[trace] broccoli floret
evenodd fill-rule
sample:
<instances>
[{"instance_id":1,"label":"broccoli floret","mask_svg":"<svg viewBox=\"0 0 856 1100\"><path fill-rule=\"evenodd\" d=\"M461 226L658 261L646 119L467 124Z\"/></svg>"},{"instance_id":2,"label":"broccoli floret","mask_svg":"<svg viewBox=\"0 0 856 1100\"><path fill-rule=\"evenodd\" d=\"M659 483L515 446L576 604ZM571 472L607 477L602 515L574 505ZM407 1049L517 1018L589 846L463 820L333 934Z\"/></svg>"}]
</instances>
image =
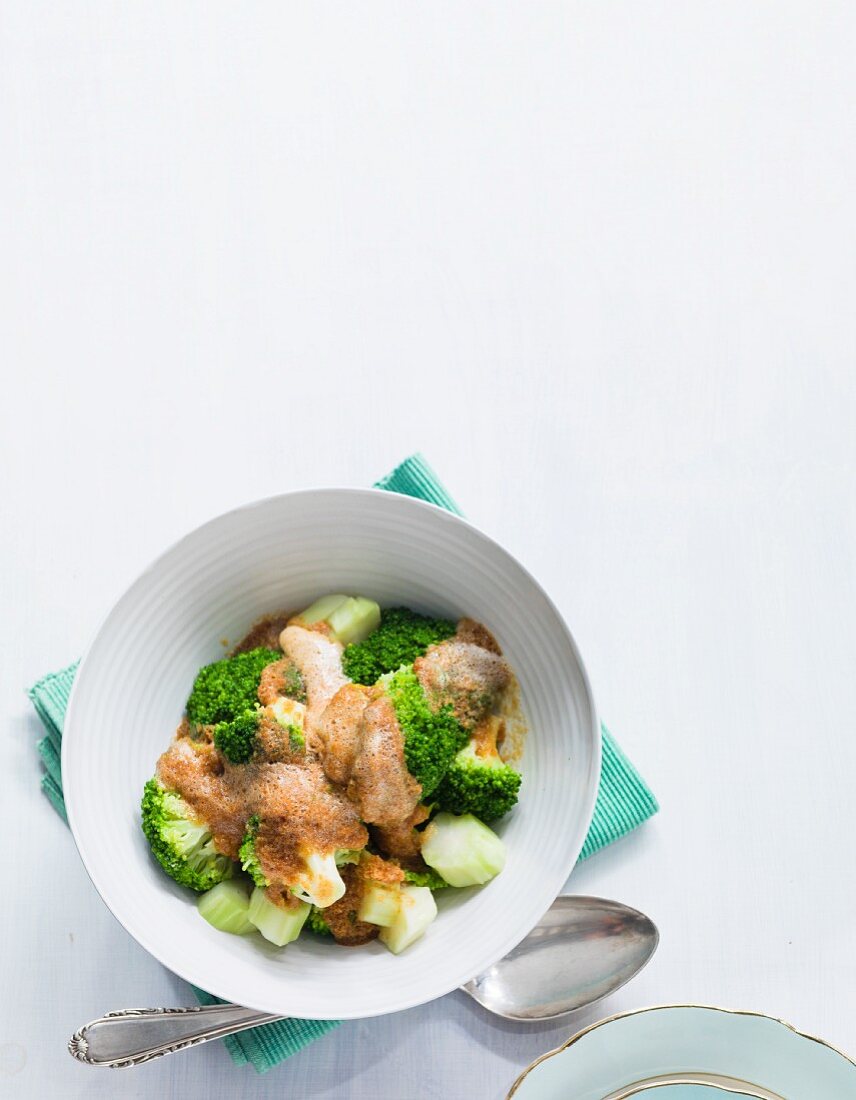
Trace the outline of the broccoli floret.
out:
<instances>
[{"instance_id":1,"label":"broccoli floret","mask_svg":"<svg viewBox=\"0 0 856 1100\"><path fill-rule=\"evenodd\" d=\"M252 709L257 701L257 695L262 669L282 656L278 651L266 648L259 648L225 658L203 667L198 673L186 705L187 716L192 723L204 725L230 721Z\"/></svg>"},{"instance_id":2,"label":"broccoli floret","mask_svg":"<svg viewBox=\"0 0 856 1100\"><path fill-rule=\"evenodd\" d=\"M411 885L428 887L429 889L434 890L448 887L449 883L444 880L440 874L431 868L428 868L425 872L420 872L404 869L404 882Z\"/></svg>"},{"instance_id":3,"label":"broccoli floret","mask_svg":"<svg viewBox=\"0 0 856 1100\"><path fill-rule=\"evenodd\" d=\"M305 927L317 934L324 936L333 936L328 923L324 918L321 910L314 906L310 910Z\"/></svg>"},{"instance_id":4,"label":"broccoli floret","mask_svg":"<svg viewBox=\"0 0 856 1100\"><path fill-rule=\"evenodd\" d=\"M264 711L258 710L241 715L229 722L220 723L214 728L213 739L215 745L231 763L245 764L259 751L269 760L283 759L283 755L302 753L305 749L305 736L301 724L282 718L275 705L268 709L278 725L268 726L266 735L261 733L261 724ZM280 728L284 731L280 737L272 736L270 731ZM289 700L281 699L280 703L301 706ZM287 735L287 746L284 742Z\"/></svg>"},{"instance_id":5,"label":"broccoli floret","mask_svg":"<svg viewBox=\"0 0 856 1100\"><path fill-rule=\"evenodd\" d=\"M422 786L422 796L428 796L437 788L456 754L467 742L467 733L455 717L451 705L446 705L432 712L417 676L411 667L400 669L389 677L386 688L394 707L404 738L404 752L407 769Z\"/></svg>"},{"instance_id":6,"label":"broccoli floret","mask_svg":"<svg viewBox=\"0 0 856 1100\"><path fill-rule=\"evenodd\" d=\"M166 873L182 885L202 893L232 875L232 861L216 849L211 832L204 823L195 818L189 805L176 793L168 790L154 777L146 783L141 804L143 831L157 860Z\"/></svg>"},{"instance_id":7,"label":"broccoli floret","mask_svg":"<svg viewBox=\"0 0 856 1100\"><path fill-rule=\"evenodd\" d=\"M286 669L283 675L282 688L283 694L298 702L306 704L307 699L307 695L302 675L299 668L293 662Z\"/></svg>"},{"instance_id":8,"label":"broccoli floret","mask_svg":"<svg viewBox=\"0 0 856 1100\"><path fill-rule=\"evenodd\" d=\"M241 764L248 762L255 750L259 724L259 716L257 712L247 712L227 722L218 723L214 731L214 744L231 763Z\"/></svg>"},{"instance_id":9,"label":"broccoli floret","mask_svg":"<svg viewBox=\"0 0 856 1100\"><path fill-rule=\"evenodd\" d=\"M434 802L440 809L456 815L471 814L483 821L490 822L504 815L516 804L522 776L503 761L493 746L477 746L473 739L455 757L434 795Z\"/></svg>"},{"instance_id":10,"label":"broccoli floret","mask_svg":"<svg viewBox=\"0 0 856 1100\"><path fill-rule=\"evenodd\" d=\"M456 624L448 620L427 617L403 607L386 609L381 612L380 625L364 641L349 645L345 648L342 659L343 672L354 682L371 686L383 675L411 663L425 652L429 646L455 635Z\"/></svg>"},{"instance_id":11,"label":"broccoli floret","mask_svg":"<svg viewBox=\"0 0 856 1100\"><path fill-rule=\"evenodd\" d=\"M338 871L338 864L352 862L358 854L345 850L326 853L309 850L301 852L306 867L292 881L281 883L297 899L323 908L339 899L345 892L345 885ZM244 836L239 851L242 868L250 875L256 885L262 887L270 886L271 882L262 869L256 850L256 842L261 824L259 815L253 815L247 822Z\"/></svg>"},{"instance_id":12,"label":"broccoli floret","mask_svg":"<svg viewBox=\"0 0 856 1100\"><path fill-rule=\"evenodd\" d=\"M259 815L253 815L246 823L244 837L239 849L239 856L243 870L249 874L257 886L266 887L271 884L262 871L255 849L255 842L260 823Z\"/></svg>"}]
</instances>

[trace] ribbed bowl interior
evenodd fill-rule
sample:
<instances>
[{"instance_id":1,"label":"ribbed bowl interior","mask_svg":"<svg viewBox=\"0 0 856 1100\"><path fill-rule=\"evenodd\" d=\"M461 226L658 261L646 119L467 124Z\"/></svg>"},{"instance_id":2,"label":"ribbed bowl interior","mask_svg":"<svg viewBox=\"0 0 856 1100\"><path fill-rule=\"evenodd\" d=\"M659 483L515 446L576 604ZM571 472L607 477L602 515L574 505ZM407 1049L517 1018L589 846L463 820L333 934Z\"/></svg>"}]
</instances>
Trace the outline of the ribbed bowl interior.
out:
<instances>
[{"instance_id":1,"label":"ribbed bowl interior","mask_svg":"<svg viewBox=\"0 0 856 1100\"><path fill-rule=\"evenodd\" d=\"M356 1018L400 1010L443 995L493 964L523 938L551 904L580 853L593 810L600 767L599 731L589 684L576 647L559 613L533 578L503 549L471 525L431 505L382 491L329 489L285 494L230 512L200 527L161 556L123 595L106 618L80 666L67 716L62 761L69 821L82 859L101 897L130 934L171 971L223 998L265 1011L311 1018ZM452 617L468 614L491 628L516 672L530 731L521 765L524 776L519 807L498 828L509 848L506 870L485 888L438 894L440 915L421 941L397 958L375 943L357 949L339 948L306 937L280 951L256 937L235 937L215 931L197 913L193 897L170 881L152 860L138 822L140 793L178 722L197 669L223 654L223 639L234 643L264 612L300 608L322 593L341 590Z\"/></svg>"}]
</instances>

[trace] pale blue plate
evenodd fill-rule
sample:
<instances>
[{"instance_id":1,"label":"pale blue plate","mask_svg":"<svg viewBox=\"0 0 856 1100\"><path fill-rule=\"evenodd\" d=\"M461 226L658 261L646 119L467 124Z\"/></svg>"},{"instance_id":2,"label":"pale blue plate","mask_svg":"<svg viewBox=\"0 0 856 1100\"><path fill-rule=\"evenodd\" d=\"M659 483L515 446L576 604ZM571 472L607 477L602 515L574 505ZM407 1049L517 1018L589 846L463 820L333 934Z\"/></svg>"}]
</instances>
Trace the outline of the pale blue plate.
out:
<instances>
[{"instance_id":1,"label":"pale blue plate","mask_svg":"<svg viewBox=\"0 0 856 1100\"><path fill-rule=\"evenodd\" d=\"M781 1021L759 1014L699 1006L661 1006L618 1015L587 1028L559 1048L537 1059L518 1079L507 1096L516 1100L709 1100L732 1100L739 1095L757 1100L856 1100L856 1062L822 1041L803 1034Z\"/></svg>"}]
</instances>

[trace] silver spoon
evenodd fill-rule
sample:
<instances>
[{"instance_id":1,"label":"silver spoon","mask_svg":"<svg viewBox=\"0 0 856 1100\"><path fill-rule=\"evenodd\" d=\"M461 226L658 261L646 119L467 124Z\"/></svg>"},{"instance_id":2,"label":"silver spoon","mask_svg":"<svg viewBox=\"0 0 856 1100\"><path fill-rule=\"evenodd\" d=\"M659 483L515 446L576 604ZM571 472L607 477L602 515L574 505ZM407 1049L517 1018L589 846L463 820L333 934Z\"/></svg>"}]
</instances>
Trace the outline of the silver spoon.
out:
<instances>
[{"instance_id":1,"label":"silver spoon","mask_svg":"<svg viewBox=\"0 0 856 1100\"><path fill-rule=\"evenodd\" d=\"M460 988L488 1010L507 1019L525 1021L551 1019L582 1008L620 988L644 966L656 950L660 934L652 921L640 912L614 901L584 896L560 896L526 938L499 962ZM68 1049L75 1058L90 1065L117 1068L128 1067L279 1019L283 1017L230 1004L179 1008L135 1009L110 1013L85 1025L69 1040Z\"/></svg>"}]
</instances>

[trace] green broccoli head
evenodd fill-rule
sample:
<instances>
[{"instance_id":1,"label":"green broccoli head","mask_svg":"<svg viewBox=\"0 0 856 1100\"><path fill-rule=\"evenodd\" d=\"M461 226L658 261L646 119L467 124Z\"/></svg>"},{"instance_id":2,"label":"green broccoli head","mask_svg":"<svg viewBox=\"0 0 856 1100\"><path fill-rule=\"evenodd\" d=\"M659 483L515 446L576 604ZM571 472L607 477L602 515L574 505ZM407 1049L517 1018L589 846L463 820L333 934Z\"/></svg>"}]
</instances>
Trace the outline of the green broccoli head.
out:
<instances>
[{"instance_id":1,"label":"green broccoli head","mask_svg":"<svg viewBox=\"0 0 856 1100\"><path fill-rule=\"evenodd\" d=\"M292 752L298 752L305 749L305 735L303 729L295 724L291 723L286 727L289 739L289 746Z\"/></svg>"},{"instance_id":2,"label":"green broccoli head","mask_svg":"<svg viewBox=\"0 0 856 1100\"><path fill-rule=\"evenodd\" d=\"M360 853L347 850L328 852L308 850L301 853L306 867L290 881L276 884L287 887L294 898L322 907L339 899L345 893L345 885L338 871L338 865L357 861ZM263 888L271 885L271 881L263 871L257 852L257 839L262 823L259 815L253 815L246 823L244 836L238 852L242 868L250 875L256 885Z\"/></svg>"},{"instance_id":3,"label":"green broccoli head","mask_svg":"<svg viewBox=\"0 0 856 1100\"><path fill-rule=\"evenodd\" d=\"M332 933L328 923L323 916L323 911L312 905L307 919L305 927L319 935L330 937Z\"/></svg>"},{"instance_id":4,"label":"green broccoli head","mask_svg":"<svg viewBox=\"0 0 856 1100\"><path fill-rule=\"evenodd\" d=\"M417 675L411 667L401 668L390 676L386 684L386 690L392 702L403 734L405 762L410 773L422 786L422 797L428 796L437 788L456 754L467 743L467 733L455 717L450 704L432 711Z\"/></svg>"},{"instance_id":5,"label":"green broccoli head","mask_svg":"<svg viewBox=\"0 0 856 1100\"><path fill-rule=\"evenodd\" d=\"M457 815L471 814L483 821L490 822L506 814L517 802L521 779L521 775L504 762L496 751L490 747L477 750L475 742L471 741L455 757L434 795L434 801L441 810Z\"/></svg>"},{"instance_id":6,"label":"green broccoli head","mask_svg":"<svg viewBox=\"0 0 856 1100\"><path fill-rule=\"evenodd\" d=\"M229 721L219 723L215 728L213 737L215 745L230 762L238 764L246 763L251 759L256 747L260 721L258 712L247 712Z\"/></svg>"},{"instance_id":7,"label":"green broccoli head","mask_svg":"<svg viewBox=\"0 0 856 1100\"><path fill-rule=\"evenodd\" d=\"M232 875L232 861L216 849L211 832L206 825L195 818L190 807L179 795L163 787L154 777L146 783L141 804L143 831L150 845L153 854L165 872L182 885L202 893Z\"/></svg>"},{"instance_id":8,"label":"green broccoli head","mask_svg":"<svg viewBox=\"0 0 856 1100\"><path fill-rule=\"evenodd\" d=\"M371 686L383 675L411 663L425 652L429 646L452 636L456 631L456 624L448 620L427 617L403 607L386 609L381 612L380 625L364 641L346 646L342 659L343 672L354 682Z\"/></svg>"},{"instance_id":9,"label":"green broccoli head","mask_svg":"<svg viewBox=\"0 0 856 1100\"><path fill-rule=\"evenodd\" d=\"M423 872L404 869L404 882L411 885L427 887L432 890L448 887L449 885L440 874L431 868Z\"/></svg>"},{"instance_id":10,"label":"green broccoli head","mask_svg":"<svg viewBox=\"0 0 856 1100\"><path fill-rule=\"evenodd\" d=\"M300 724L282 719L275 712L271 715L272 708L245 713L230 721L221 723L214 727L213 740L217 748L232 764L246 764L255 756L271 763L302 755L306 748L305 734Z\"/></svg>"},{"instance_id":11,"label":"green broccoli head","mask_svg":"<svg viewBox=\"0 0 856 1100\"><path fill-rule=\"evenodd\" d=\"M282 685L282 693L292 699L305 704L307 700L307 695L303 678L299 668L294 663L290 663L286 668L283 674Z\"/></svg>"},{"instance_id":12,"label":"green broccoli head","mask_svg":"<svg viewBox=\"0 0 856 1100\"><path fill-rule=\"evenodd\" d=\"M196 725L211 725L232 720L254 708L262 670L267 665L281 658L281 652L266 648L258 648L205 665L198 673L186 705L186 712L189 720Z\"/></svg>"},{"instance_id":13,"label":"green broccoli head","mask_svg":"<svg viewBox=\"0 0 856 1100\"><path fill-rule=\"evenodd\" d=\"M268 887L271 883L262 871L255 849L255 843L260 823L258 815L254 815L246 822L245 833L239 851L239 856L243 870L249 874L257 887Z\"/></svg>"}]
</instances>

